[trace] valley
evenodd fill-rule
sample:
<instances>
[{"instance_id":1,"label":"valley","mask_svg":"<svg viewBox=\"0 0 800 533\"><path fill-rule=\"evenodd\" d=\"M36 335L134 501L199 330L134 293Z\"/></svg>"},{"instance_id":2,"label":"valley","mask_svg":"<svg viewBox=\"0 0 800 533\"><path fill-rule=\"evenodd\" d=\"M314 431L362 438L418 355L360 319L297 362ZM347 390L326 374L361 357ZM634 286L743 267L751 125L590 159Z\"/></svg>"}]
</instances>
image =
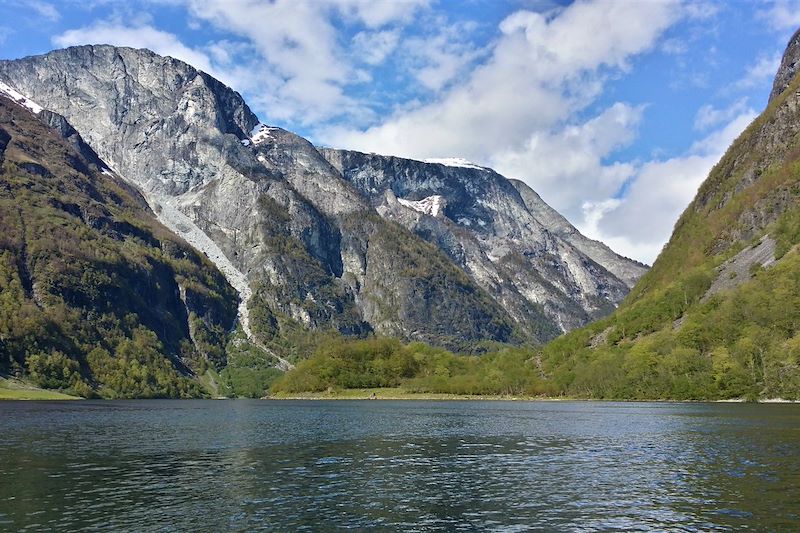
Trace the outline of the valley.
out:
<instances>
[{"instance_id":1,"label":"valley","mask_svg":"<svg viewBox=\"0 0 800 533\"><path fill-rule=\"evenodd\" d=\"M193 268L215 284L211 301L180 281L170 289L187 310L170 331L182 331L183 339L156 327L151 359L161 357L176 379L190 388L160 390L156 395L262 396L379 387L401 387L409 393L631 399L797 398L800 390L795 338L798 285L796 281L798 87L782 67L769 106L729 149L676 225L675 232L651 270L582 235L526 185L464 160L452 159L421 161L315 146L289 131L261 124L238 93L188 64L144 50L84 45L25 59L0 62L8 120L4 150L8 184L22 171L29 183L48 179L54 172L40 161L50 153L27 151L21 160L21 135L42 135L42 118L90 163L89 180L106 180L133 195L139 212L164 224L154 242L152 230L116 236L121 246L164 246L165 239L185 242L200 253ZM52 342L41 356L19 354L23 332L7 326L2 372L79 395L137 395L146 389L107 388L95 359L111 347L86 339ZM22 214L8 264L23 268L6 279L22 286L16 300L48 312L40 281L26 272L36 267L25 228L38 219ZM59 284L54 296L81 316L98 316L100 302ZM136 323L148 320L140 310L120 332L123 342L145 343ZM175 305L154 294L141 302L164 317ZM81 205L61 208L97 232ZM84 274L82 291L108 291ZM214 302L214 312L192 310L190 302ZM70 72L67 83L54 83L63 72ZM796 55L796 37L784 57Z\"/></svg>"}]
</instances>

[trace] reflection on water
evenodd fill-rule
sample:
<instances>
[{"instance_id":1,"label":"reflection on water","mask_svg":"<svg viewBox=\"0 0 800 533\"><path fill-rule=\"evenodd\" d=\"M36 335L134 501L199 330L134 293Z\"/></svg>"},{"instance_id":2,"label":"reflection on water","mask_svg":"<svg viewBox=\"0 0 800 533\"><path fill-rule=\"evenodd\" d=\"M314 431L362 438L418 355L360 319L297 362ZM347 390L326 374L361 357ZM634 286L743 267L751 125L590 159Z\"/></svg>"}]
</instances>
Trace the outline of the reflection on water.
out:
<instances>
[{"instance_id":1,"label":"reflection on water","mask_svg":"<svg viewBox=\"0 0 800 533\"><path fill-rule=\"evenodd\" d=\"M644 530L797 530L800 518L800 406L551 402L392 402L134 401L126 402L0 402L0 530L17 531L190 531L317 530L338 527L378 530L550 530L573 531Z\"/></svg>"}]
</instances>

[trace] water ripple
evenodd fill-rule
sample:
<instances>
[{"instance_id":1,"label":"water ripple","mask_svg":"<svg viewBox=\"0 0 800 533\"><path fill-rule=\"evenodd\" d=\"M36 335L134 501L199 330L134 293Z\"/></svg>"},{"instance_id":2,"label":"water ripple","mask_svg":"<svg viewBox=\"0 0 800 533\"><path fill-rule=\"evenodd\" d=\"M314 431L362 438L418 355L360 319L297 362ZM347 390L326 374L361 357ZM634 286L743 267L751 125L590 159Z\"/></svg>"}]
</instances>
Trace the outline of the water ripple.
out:
<instances>
[{"instance_id":1,"label":"water ripple","mask_svg":"<svg viewBox=\"0 0 800 533\"><path fill-rule=\"evenodd\" d=\"M335 528L430 531L694 531L797 530L796 502L800 500L800 412L793 406L576 403L436 402L295 402L136 401L130 402L2 403L0 411L0 531L314 531Z\"/></svg>"}]
</instances>

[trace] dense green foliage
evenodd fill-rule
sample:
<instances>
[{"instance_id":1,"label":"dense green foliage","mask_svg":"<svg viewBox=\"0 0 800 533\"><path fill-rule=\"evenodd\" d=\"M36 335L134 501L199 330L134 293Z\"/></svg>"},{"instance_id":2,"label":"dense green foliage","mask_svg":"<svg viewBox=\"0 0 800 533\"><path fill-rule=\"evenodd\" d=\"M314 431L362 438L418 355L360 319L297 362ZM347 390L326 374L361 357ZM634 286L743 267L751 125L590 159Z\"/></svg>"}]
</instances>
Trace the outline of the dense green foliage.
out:
<instances>
[{"instance_id":1,"label":"dense green foliage","mask_svg":"<svg viewBox=\"0 0 800 533\"><path fill-rule=\"evenodd\" d=\"M231 337L227 346L227 366L219 373L220 383L220 393L232 397L259 398L267 395L270 385L284 373L274 367L275 361L265 352L248 341L240 328Z\"/></svg>"},{"instance_id":2,"label":"dense green foliage","mask_svg":"<svg viewBox=\"0 0 800 533\"><path fill-rule=\"evenodd\" d=\"M100 395L110 397L184 397L204 394L190 377L192 367L223 366L226 332L235 318L236 294L209 262L157 223L139 194L116 179L101 172L102 163L76 139L65 139L27 111L0 97L0 131L5 140L0 148L0 373L28 378L42 387L60 389L83 396Z\"/></svg>"},{"instance_id":3,"label":"dense green foliage","mask_svg":"<svg viewBox=\"0 0 800 533\"><path fill-rule=\"evenodd\" d=\"M791 399L800 398L800 270L800 255L794 250L773 268L759 270L752 280L732 290L720 293L703 302L699 301L700 291L688 295L686 303L670 301L669 295L643 299L591 327L560 338L544 348L541 355L545 371L550 375L556 389L570 395L607 398L637 398L710 399L776 397Z\"/></svg>"},{"instance_id":4,"label":"dense green foliage","mask_svg":"<svg viewBox=\"0 0 800 533\"><path fill-rule=\"evenodd\" d=\"M323 391L333 389L391 387L401 386L410 392L438 392L460 394L538 395L552 392L531 360L530 350L509 346L480 356L462 356L421 343L404 344L395 339L376 337L357 341L342 339L320 346L311 358L304 361L273 384L270 391L291 393Z\"/></svg>"},{"instance_id":5,"label":"dense green foliage","mask_svg":"<svg viewBox=\"0 0 800 533\"><path fill-rule=\"evenodd\" d=\"M157 397L177 398L196 397L204 394L198 385L193 381L176 376L175 366L163 355L163 347L153 332L142 327L134 329L132 339L125 339L118 344L113 354L100 347L93 349L87 356L86 361L95 380L103 385L100 391L105 397L142 398Z\"/></svg>"}]
</instances>

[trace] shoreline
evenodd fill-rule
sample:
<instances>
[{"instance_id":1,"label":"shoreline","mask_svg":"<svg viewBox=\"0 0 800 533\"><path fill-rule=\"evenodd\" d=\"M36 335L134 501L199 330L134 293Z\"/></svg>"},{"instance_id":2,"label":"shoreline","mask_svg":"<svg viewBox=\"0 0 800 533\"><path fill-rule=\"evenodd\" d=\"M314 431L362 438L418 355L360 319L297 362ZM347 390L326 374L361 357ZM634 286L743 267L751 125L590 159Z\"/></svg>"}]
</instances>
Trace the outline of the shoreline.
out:
<instances>
[{"instance_id":1,"label":"shoreline","mask_svg":"<svg viewBox=\"0 0 800 533\"><path fill-rule=\"evenodd\" d=\"M515 395L476 395L445 393L417 393L394 389L345 389L340 391L324 392L290 393L279 393L263 397L260 399L277 401L292 400L306 400L313 401L336 400L419 400L442 401L446 400L459 401L546 401L550 402L565 401L592 401L586 399L567 397L525 396Z\"/></svg>"},{"instance_id":2,"label":"shoreline","mask_svg":"<svg viewBox=\"0 0 800 533\"><path fill-rule=\"evenodd\" d=\"M39 388L31 385L23 381L13 378L0 377L0 401L25 401L48 400L81 400L81 398L63 393L58 391Z\"/></svg>"},{"instance_id":3,"label":"shoreline","mask_svg":"<svg viewBox=\"0 0 800 533\"><path fill-rule=\"evenodd\" d=\"M363 401L496 401L519 402L607 402L634 403L747 403L770 404L800 404L800 400L790 400L782 398L767 398L751 401L741 398L713 400L642 399L609 399L560 396L536 396L485 394L476 395L447 393L430 393L414 392L398 387L394 388L345 389L317 392L291 393L274 393L258 399L269 401L336 401L340 400ZM42 389L20 380L12 378L0 377L0 401L72 401L85 399L54 390ZM209 400L234 400L246 398L213 397ZM91 400L103 400L98 397Z\"/></svg>"},{"instance_id":4,"label":"shoreline","mask_svg":"<svg viewBox=\"0 0 800 533\"><path fill-rule=\"evenodd\" d=\"M515 401L538 402L560 402L564 401L579 402L616 402L639 403L747 403L770 404L800 404L800 400L788 400L781 398L768 398L750 402L743 398L715 400L643 399L609 399L560 396L486 395L473 395L446 393L422 393L412 392L399 388L377 388L375 389L347 389L319 392L291 393L278 393L262 397L261 400L284 401L288 400L303 401L352 400L406 400L429 401Z\"/></svg>"}]
</instances>

